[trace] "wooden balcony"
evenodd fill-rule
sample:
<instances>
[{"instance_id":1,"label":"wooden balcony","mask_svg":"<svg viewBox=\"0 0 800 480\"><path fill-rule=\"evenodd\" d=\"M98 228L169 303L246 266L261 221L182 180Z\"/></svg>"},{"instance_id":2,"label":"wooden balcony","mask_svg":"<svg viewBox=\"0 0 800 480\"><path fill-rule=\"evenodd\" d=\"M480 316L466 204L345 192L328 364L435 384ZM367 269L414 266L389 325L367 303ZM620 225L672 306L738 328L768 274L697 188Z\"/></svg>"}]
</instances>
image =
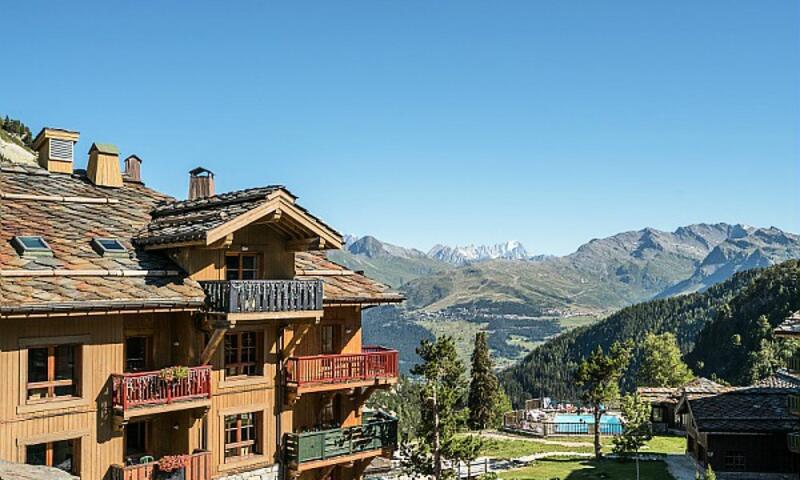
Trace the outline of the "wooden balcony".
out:
<instances>
[{"instance_id":1,"label":"wooden balcony","mask_svg":"<svg viewBox=\"0 0 800 480\"><path fill-rule=\"evenodd\" d=\"M362 348L362 354L343 354L291 357L286 360L286 383L289 390L298 394L352 388L395 384L398 379L398 351L378 346L367 346Z\"/></svg>"},{"instance_id":2,"label":"wooden balcony","mask_svg":"<svg viewBox=\"0 0 800 480\"><path fill-rule=\"evenodd\" d=\"M190 367L188 377L171 381L163 379L160 371L142 372L112 375L112 403L115 414L127 419L142 415L146 415L209 406L211 394L211 365L195 367Z\"/></svg>"},{"instance_id":3,"label":"wooden balcony","mask_svg":"<svg viewBox=\"0 0 800 480\"><path fill-rule=\"evenodd\" d=\"M286 461L290 469L299 472L367 459L383 455L390 456L397 444L397 419L380 412L375 414L366 413L362 416L364 424L356 426L311 432L286 434L284 438L284 450Z\"/></svg>"},{"instance_id":4,"label":"wooden balcony","mask_svg":"<svg viewBox=\"0 0 800 480\"><path fill-rule=\"evenodd\" d=\"M112 465L111 470L111 480L157 480L164 478L162 473L158 472L158 462L154 461L140 464L124 466L120 465ZM211 480L211 452L204 451L190 455L189 460L185 468L184 477L185 480Z\"/></svg>"},{"instance_id":5,"label":"wooden balcony","mask_svg":"<svg viewBox=\"0 0 800 480\"><path fill-rule=\"evenodd\" d=\"M796 416L800 416L800 395L796 394L788 395L788 409L791 414Z\"/></svg>"},{"instance_id":6,"label":"wooden balcony","mask_svg":"<svg viewBox=\"0 0 800 480\"><path fill-rule=\"evenodd\" d=\"M209 313L223 315L230 320L256 320L278 318L321 318L323 307L323 282L318 280L236 280L234 281L204 281L200 283L207 296L206 302Z\"/></svg>"},{"instance_id":7,"label":"wooden balcony","mask_svg":"<svg viewBox=\"0 0 800 480\"><path fill-rule=\"evenodd\" d=\"M800 454L800 432L792 432L788 434L788 448L792 453Z\"/></svg>"}]
</instances>

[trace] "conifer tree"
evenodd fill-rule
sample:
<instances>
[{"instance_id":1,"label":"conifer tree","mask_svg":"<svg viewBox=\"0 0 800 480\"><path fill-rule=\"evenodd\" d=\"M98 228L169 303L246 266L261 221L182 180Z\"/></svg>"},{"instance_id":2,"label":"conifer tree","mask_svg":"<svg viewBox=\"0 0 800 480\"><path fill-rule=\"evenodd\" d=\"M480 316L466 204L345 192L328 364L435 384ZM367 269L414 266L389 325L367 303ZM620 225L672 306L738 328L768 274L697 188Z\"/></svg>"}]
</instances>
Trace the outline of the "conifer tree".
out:
<instances>
[{"instance_id":1,"label":"conifer tree","mask_svg":"<svg viewBox=\"0 0 800 480\"><path fill-rule=\"evenodd\" d=\"M416 351L423 361L411 369L411 373L419 377L421 386L419 399L422 409L417 435L418 443L406 446L404 468L413 475L432 475L436 480L440 480L447 474L443 470L443 460L452 456L458 446L455 442L455 434L464 424L467 418L465 404L466 382L464 378L464 366L458 357L454 340L450 336L438 337L435 342L423 340Z\"/></svg>"},{"instance_id":2,"label":"conifer tree","mask_svg":"<svg viewBox=\"0 0 800 480\"><path fill-rule=\"evenodd\" d=\"M594 420L594 442L595 458L600 459L602 455L602 447L600 440L601 421L605 406L610 402L618 398L620 378L629 365L632 347L629 343L621 344L615 341L607 356L600 346L586 359L580 364L575 376L576 383L583 389L582 400L592 408Z\"/></svg>"},{"instance_id":3,"label":"conifer tree","mask_svg":"<svg viewBox=\"0 0 800 480\"><path fill-rule=\"evenodd\" d=\"M497 417L498 404L501 399L499 383L492 367L486 332L480 332L476 334L474 348L471 359L472 363L471 380L468 400L469 412L469 424L471 428L482 430L492 425Z\"/></svg>"}]
</instances>

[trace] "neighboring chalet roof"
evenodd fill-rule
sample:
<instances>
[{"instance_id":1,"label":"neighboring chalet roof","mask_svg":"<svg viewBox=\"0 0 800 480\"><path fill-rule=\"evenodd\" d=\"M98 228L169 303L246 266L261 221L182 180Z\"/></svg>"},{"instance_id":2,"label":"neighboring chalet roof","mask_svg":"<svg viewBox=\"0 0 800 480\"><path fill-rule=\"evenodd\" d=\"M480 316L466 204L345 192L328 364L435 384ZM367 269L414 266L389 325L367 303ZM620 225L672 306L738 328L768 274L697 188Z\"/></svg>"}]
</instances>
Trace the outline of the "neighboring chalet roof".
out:
<instances>
[{"instance_id":1,"label":"neighboring chalet roof","mask_svg":"<svg viewBox=\"0 0 800 480\"><path fill-rule=\"evenodd\" d=\"M790 337L800 337L800 311L795 312L782 323L774 330L774 333L779 336Z\"/></svg>"},{"instance_id":2,"label":"neighboring chalet roof","mask_svg":"<svg viewBox=\"0 0 800 480\"><path fill-rule=\"evenodd\" d=\"M0 160L0 316L68 310L162 308L199 308L203 303L204 293L197 283L186 278L177 266L164 255L137 248L131 243L131 238L150 221L149 213L155 205L170 198L136 183L126 183L120 188L111 189L95 187L80 170L74 175L52 174L39 167ZM21 257L12 245L12 238L18 235L43 236L52 249L53 257ZM119 239L129 252L124 256L102 256L92 246L91 240L96 237Z\"/></svg>"},{"instance_id":3,"label":"neighboring chalet roof","mask_svg":"<svg viewBox=\"0 0 800 480\"><path fill-rule=\"evenodd\" d=\"M747 387L720 394L701 397L688 400L688 409L698 431L702 433L779 433L792 431L796 425L797 419L790 414L787 405L787 395L796 389Z\"/></svg>"},{"instance_id":4,"label":"neighboring chalet roof","mask_svg":"<svg viewBox=\"0 0 800 480\"><path fill-rule=\"evenodd\" d=\"M206 198L165 203L152 209L152 220L136 239L136 243L149 249L166 248L182 245L210 245L221 240L234 231L255 222L269 222L273 228L281 232L290 240L301 241L317 239L317 248L342 248L342 236L323 222L295 203L296 197L282 186L274 185L224 193Z\"/></svg>"},{"instance_id":5,"label":"neighboring chalet roof","mask_svg":"<svg viewBox=\"0 0 800 480\"><path fill-rule=\"evenodd\" d=\"M331 303L385 304L402 302L404 298L401 294L391 291L389 287L327 259L322 252L298 252L295 257L297 279L318 279L324 282L324 302Z\"/></svg>"},{"instance_id":6,"label":"neighboring chalet roof","mask_svg":"<svg viewBox=\"0 0 800 480\"><path fill-rule=\"evenodd\" d=\"M637 388L638 395L652 404L678 404L685 394L691 397L716 394L732 389L703 377L698 377L680 387L643 387Z\"/></svg>"},{"instance_id":7,"label":"neighboring chalet roof","mask_svg":"<svg viewBox=\"0 0 800 480\"><path fill-rule=\"evenodd\" d=\"M773 388L794 389L800 390L800 376L792 373L785 369L781 369L776 373L756 383L754 386L759 387Z\"/></svg>"}]
</instances>

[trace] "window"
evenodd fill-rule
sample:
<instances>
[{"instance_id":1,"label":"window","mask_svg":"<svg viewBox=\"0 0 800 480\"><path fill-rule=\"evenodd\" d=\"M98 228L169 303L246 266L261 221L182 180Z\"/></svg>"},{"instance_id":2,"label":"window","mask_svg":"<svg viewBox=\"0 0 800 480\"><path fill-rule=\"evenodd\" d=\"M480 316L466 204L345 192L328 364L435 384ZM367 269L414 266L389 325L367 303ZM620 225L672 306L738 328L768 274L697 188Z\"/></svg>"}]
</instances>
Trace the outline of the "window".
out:
<instances>
[{"instance_id":1,"label":"window","mask_svg":"<svg viewBox=\"0 0 800 480\"><path fill-rule=\"evenodd\" d=\"M117 239L105 238L94 238L92 241L92 245L98 253L104 256L127 256L128 249Z\"/></svg>"},{"instance_id":2,"label":"window","mask_svg":"<svg viewBox=\"0 0 800 480\"><path fill-rule=\"evenodd\" d=\"M321 352L324 354L329 354L336 353L334 341L334 325L321 325Z\"/></svg>"},{"instance_id":3,"label":"window","mask_svg":"<svg viewBox=\"0 0 800 480\"><path fill-rule=\"evenodd\" d=\"M124 433L125 447L125 456L127 461L137 462L140 457L148 454L147 443L147 433L149 425L147 421L129 423L125 427Z\"/></svg>"},{"instance_id":4,"label":"window","mask_svg":"<svg viewBox=\"0 0 800 480\"><path fill-rule=\"evenodd\" d=\"M78 474L78 467L75 460L75 453L77 449L78 440L65 440L32 445L26 446L26 463L32 465L40 465L54 467L73 474Z\"/></svg>"},{"instance_id":5,"label":"window","mask_svg":"<svg viewBox=\"0 0 800 480\"><path fill-rule=\"evenodd\" d=\"M259 429L257 423L260 415L256 413L245 413L224 417L225 450L224 451L225 461L252 456L260 453L260 441L258 433Z\"/></svg>"},{"instance_id":6,"label":"window","mask_svg":"<svg viewBox=\"0 0 800 480\"><path fill-rule=\"evenodd\" d=\"M61 397L71 397L78 396L78 363L79 349L77 345L58 345L56 346L32 347L28 349L28 363L27 396L28 400L40 400Z\"/></svg>"},{"instance_id":7,"label":"window","mask_svg":"<svg viewBox=\"0 0 800 480\"><path fill-rule=\"evenodd\" d=\"M254 280L258 278L258 269L257 254L252 254L241 253L237 254L228 254L226 257L226 280Z\"/></svg>"},{"instance_id":8,"label":"window","mask_svg":"<svg viewBox=\"0 0 800 480\"><path fill-rule=\"evenodd\" d=\"M53 253L50 247L44 239L40 236L15 236L12 243L19 254L25 256L52 256Z\"/></svg>"},{"instance_id":9,"label":"window","mask_svg":"<svg viewBox=\"0 0 800 480\"><path fill-rule=\"evenodd\" d=\"M652 408L651 417L652 421L657 423L664 422L664 407L655 406Z\"/></svg>"},{"instance_id":10,"label":"window","mask_svg":"<svg viewBox=\"0 0 800 480\"><path fill-rule=\"evenodd\" d=\"M746 466L746 459L744 453L739 451L727 451L725 455L724 463L727 470L738 471L744 471Z\"/></svg>"},{"instance_id":11,"label":"window","mask_svg":"<svg viewBox=\"0 0 800 480\"><path fill-rule=\"evenodd\" d=\"M151 338L143 336L137 336L133 337L127 337L125 341L125 372L139 372L148 370L150 367L150 350Z\"/></svg>"},{"instance_id":12,"label":"window","mask_svg":"<svg viewBox=\"0 0 800 480\"><path fill-rule=\"evenodd\" d=\"M263 336L260 332L250 331L226 334L225 338L224 359L225 377L248 376L260 375L263 362L261 353L263 341Z\"/></svg>"}]
</instances>

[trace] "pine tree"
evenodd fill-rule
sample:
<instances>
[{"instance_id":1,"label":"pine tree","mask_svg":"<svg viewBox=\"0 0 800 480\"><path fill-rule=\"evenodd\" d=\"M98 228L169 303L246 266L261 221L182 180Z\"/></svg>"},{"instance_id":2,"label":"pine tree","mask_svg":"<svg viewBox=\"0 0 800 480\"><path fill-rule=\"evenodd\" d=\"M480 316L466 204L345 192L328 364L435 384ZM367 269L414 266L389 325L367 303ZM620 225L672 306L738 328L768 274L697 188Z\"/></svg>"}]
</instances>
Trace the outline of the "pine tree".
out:
<instances>
[{"instance_id":1,"label":"pine tree","mask_svg":"<svg viewBox=\"0 0 800 480\"><path fill-rule=\"evenodd\" d=\"M576 384L583 389L582 400L592 408L594 420L594 442L595 458L600 459L602 455L602 446L600 442L600 427L605 405L619 397L619 385L620 379L630 363L631 351L632 346L628 343L622 344L614 342L607 356L600 346L586 359L580 364L575 376Z\"/></svg>"},{"instance_id":2,"label":"pine tree","mask_svg":"<svg viewBox=\"0 0 800 480\"><path fill-rule=\"evenodd\" d=\"M493 424L497 414L498 404L501 399L499 383L493 369L488 344L486 332L480 332L476 334L474 348L471 359L472 363L471 381L468 400L469 412L469 424L471 428L482 430Z\"/></svg>"},{"instance_id":3,"label":"pine tree","mask_svg":"<svg viewBox=\"0 0 800 480\"><path fill-rule=\"evenodd\" d=\"M435 342L423 340L416 351L423 361L412 368L411 373L419 376L421 385L419 402L423 407L417 433L418 443L404 447L407 460L403 464L407 471L416 475L431 475L437 480L441 480L445 474L442 469L443 461L457 445L453 443L458 429L464 425L467 416L465 406L466 382L463 375L465 369L463 364L459 359L453 339L445 336L437 338Z\"/></svg>"}]
</instances>

